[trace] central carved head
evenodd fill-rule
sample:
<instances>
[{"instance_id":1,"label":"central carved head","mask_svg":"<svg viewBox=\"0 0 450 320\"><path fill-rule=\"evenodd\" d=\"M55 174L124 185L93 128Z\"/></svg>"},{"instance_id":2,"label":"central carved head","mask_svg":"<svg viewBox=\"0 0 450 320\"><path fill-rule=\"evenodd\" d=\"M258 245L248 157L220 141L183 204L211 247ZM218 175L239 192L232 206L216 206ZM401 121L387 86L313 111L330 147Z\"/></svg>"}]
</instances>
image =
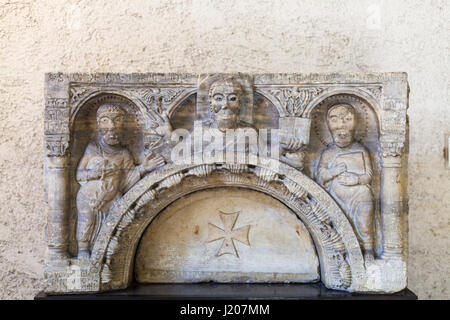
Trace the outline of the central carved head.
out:
<instances>
[{"instance_id":1,"label":"central carved head","mask_svg":"<svg viewBox=\"0 0 450 320\"><path fill-rule=\"evenodd\" d=\"M349 104L345 104L341 103L333 106L330 108L327 114L327 124L333 138L334 143L339 147L343 148L347 147L353 143L354 139L354 134L356 126L356 112L354 108Z\"/></svg>"},{"instance_id":2,"label":"central carved head","mask_svg":"<svg viewBox=\"0 0 450 320\"><path fill-rule=\"evenodd\" d=\"M209 103L211 112L213 115L218 126L219 130L223 131L227 129L236 129L239 120L241 99L243 92L241 85L237 82L231 79L226 79L224 80L218 80L211 85L209 92Z\"/></svg>"},{"instance_id":3,"label":"central carved head","mask_svg":"<svg viewBox=\"0 0 450 320\"><path fill-rule=\"evenodd\" d=\"M97 122L99 131L99 135L105 144L113 146L120 144L120 140L123 130L124 118L125 114L123 110L118 106L111 103L107 103L100 106L97 111Z\"/></svg>"}]
</instances>

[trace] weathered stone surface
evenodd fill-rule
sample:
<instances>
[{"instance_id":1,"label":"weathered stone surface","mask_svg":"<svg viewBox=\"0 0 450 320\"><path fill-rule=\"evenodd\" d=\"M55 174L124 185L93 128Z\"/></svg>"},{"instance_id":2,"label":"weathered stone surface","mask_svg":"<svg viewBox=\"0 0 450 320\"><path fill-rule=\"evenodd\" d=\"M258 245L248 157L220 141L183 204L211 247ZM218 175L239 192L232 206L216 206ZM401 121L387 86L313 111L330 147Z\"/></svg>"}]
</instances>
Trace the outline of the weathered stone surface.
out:
<instances>
[{"instance_id":1,"label":"weathered stone surface","mask_svg":"<svg viewBox=\"0 0 450 320\"><path fill-rule=\"evenodd\" d=\"M136 261L136 276L138 282L192 282L209 281L232 282L307 282L319 280L319 264L313 243L308 231L295 214L284 205L271 197L255 191L236 188L220 188L211 190L200 191L178 200L162 211L146 230L139 245Z\"/></svg>"},{"instance_id":2,"label":"weathered stone surface","mask_svg":"<svg viewBox=\"0 0 450 320\"><path fill-rule=\"evenodd\" d=\"M403 186L407 175L405 147L407 143L407 79L405 73L329 74L238 74L69 74L47 74L47 128L57 128L46 131L48 198L50 209L48 228L49 257L46 269L50 292L94 292L128 287L133 279L136 251L140 242L136 265L137 279L144 282L217 281L317 281L317 263L321 280L328 288L359 292L396 292L406 287L406 209L401 202L406 196ZM243 212L273 212L274 204L265 202L257 192L276 198L303 222L309 234L301 246L283 245L286 240L274 231L290 236L288 230L282 231L283 222L261 217L256 229ZM172 233L165 229L171 226L176 230L185 224L187 219L199 226L197 242L187 230ZM205 191L199 195L215 194L214 204L208 204L206 199L190 202L192 192L224 187L223 191ZM258 247L258 236L263 235L274 245L266 252ZM236 187L248 189L246 202L230 195ZM58 103L61 112L54 113L55 101L68 93L68 103ZM187 212L186 216L176 213L181 209L164 209L173 202ZM222 227L210 215L207 206L218 212ZM285 261L296 256L304 256L295 267ZM234 230L239 216L250 224ZM207 259L213 250L219 259ZM249 256L250 264L243 263L243 256ZM309 238L313 240L317 256L313 252ZM165 218L177 220L164 225ZM209 244L205 247L205 230Z\"/></svg>"}]
</instances>

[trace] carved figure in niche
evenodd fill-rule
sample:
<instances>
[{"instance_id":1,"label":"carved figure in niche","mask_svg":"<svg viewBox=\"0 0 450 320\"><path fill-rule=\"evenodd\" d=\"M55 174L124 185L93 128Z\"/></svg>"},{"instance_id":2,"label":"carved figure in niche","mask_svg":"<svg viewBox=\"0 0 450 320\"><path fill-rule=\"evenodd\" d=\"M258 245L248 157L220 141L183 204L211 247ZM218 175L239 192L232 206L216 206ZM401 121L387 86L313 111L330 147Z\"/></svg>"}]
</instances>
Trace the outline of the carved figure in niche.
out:
<instances>
[{"instance_id":1,"label":"carved figure in niche","mask_svg":"<svg viewBox=\"0 0 450 320\"><path fill-rule=\"evenodd\" d=\"M206 123L208 127L204 128L215 139L219 139L220 143L214 142L214 149L218 151L234 150L234 143L242 143L237 141L225 139L226 130L251 129L257 134L256 129L253 125L241 119L241 109L245 107L244 98L244 89L238 81L230 77L231 78L220 79L213 82L209 88L208 97L208 103L210 118ZM250 143L245 145L245 151L258 154L258 146L254 144Z\"/></svg>"},{"instance_id":2,"label":"carved figure in niche","mask_svg":"<svg viewBox=\"0 0 450 320\"><path fill-rule=\"evenodd\" d=\"M210 87L208 96L210 112L212 120L209 128L215 128L223 133L228 129L251 128L257 130L253 125L240 119L241 110L241 100L243 93L243 87L236 81L230 78L214 81ZM303 145L300 140L293 136L280 135L280 160L294 167L301 169L303 166L304 153L300 151ZM249 143L249 151L256 154L258 153L258 147ZM263 145L268 146L264 142Z\"/></svg>"},{"instance_id":3,"label":"carved figure in niche","mask_svg":"<svg viewBox=\"0 0 450 320\"><path fill-rule=\"evenodd\" d=\"M374 200L371 187L372 175L372 165L369 153L366 147L354 140L354 135L356 124L356 112L353 106L349 104L340 103L333 106L328 110L327 117L327 124L333 139L333 144L326 148L321 155L316 174L316 179L338 202L352 223L359 239L358 239L364 250L366 260L373 260L374 255L373 246L373 238Z\"/></svg>"},{"instance_id":4,"label":"carved figure in niche","mask_svg":"<svg viewBox=\"0 0 450 320\"><path fill-rule=\"evenodd\" d=\"M125 113L118 105L111 103L105 103L98 108L96 116L99 134L97 140L89 143L77 169L76 178L80 186L76 200L78 214L77 237L79 258L88 258L103 221L114 203L139 180L142 175L164 164L164 158L151 154L146 157L141 165L136 166L133 157L128 149L121 144Z\"/></svg>"}]
</instances>

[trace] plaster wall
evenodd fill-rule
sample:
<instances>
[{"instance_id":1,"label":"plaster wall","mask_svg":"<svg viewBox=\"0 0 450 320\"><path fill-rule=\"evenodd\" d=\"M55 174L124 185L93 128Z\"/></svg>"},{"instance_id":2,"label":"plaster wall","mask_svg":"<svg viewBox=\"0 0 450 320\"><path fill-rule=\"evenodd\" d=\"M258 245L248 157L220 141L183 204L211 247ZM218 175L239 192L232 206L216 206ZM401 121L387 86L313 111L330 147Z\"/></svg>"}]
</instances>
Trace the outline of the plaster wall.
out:
<instances>
[{"instance_id":1,"label":"plaster wall","mask_svg":"<svg viewBox=\"0 0 450 320\"><path fill-rule=\"evenodd\" d=\"M409 173L409 286L421 299L450 298L450 282L449 278L450 252L450 169L446 169L443 155L444 137L450 130L450 3L445 0L415 0L379 1L375 0L245 1L234 0L220 1L193 0L143 1L32 1L0 0L0 299L30 299L43 288L44 259L46 254L45 229L48 208L44 201L43 176L43 145L44 73L56 71L69 72L250 72L298 73L321 72L365 72L404 71L408 73L411 90L409 100L410 142Z\"/></svg>"}]
</instances>

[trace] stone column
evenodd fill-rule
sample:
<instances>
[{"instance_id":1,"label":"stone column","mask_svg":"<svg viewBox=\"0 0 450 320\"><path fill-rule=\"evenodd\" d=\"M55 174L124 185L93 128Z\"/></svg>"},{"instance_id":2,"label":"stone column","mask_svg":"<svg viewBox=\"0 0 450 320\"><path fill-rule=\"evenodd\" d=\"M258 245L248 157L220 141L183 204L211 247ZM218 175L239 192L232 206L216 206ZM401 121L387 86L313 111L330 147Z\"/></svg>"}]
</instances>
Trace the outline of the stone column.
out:
<instances>
[{"instance_id":1,"label":"stone column","mask_svg":"<svg viewBox=\"0 0 450 320\"><path fill-rule=\"evenodd\" d=\"M69 192L69 157L66 151L68 146L68 140L60 137L57 139L47 139L48 193L48 202L50 210L48 215L47 234L47 238L50 256L50 260L65 259L69 257L68 251L69 237L68 231L69 219L69 201L70 197Z\"/></svg>"},{"instance_id":2,"label":"stone column","mask_svg":"<svg viewBox=\"0 0 450 320\"><path fill-rule=\"evenodd\" d=\"M402 226L402 206L401 163L401 156L384 156L382 160L381 181L381 217L383 240L383 249L382 258L401 258L403 255L403 242L402 237L403 233Z\"/></svg>"}]
</instances>

